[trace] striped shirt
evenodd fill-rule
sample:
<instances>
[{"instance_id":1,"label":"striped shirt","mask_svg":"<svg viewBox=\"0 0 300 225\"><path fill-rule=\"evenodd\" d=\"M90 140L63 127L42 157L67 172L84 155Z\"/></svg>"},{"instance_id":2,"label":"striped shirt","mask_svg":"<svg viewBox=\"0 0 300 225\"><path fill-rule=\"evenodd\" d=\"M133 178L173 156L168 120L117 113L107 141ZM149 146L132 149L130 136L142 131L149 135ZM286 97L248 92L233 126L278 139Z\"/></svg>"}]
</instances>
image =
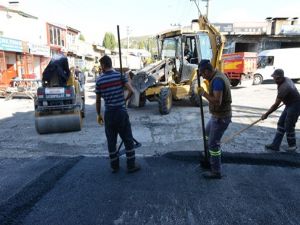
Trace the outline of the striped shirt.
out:
<instances>
[{"instance_id":1,"label":"striped shirt","mask_svg":"<svg viewBox=\"0 0 300 225\"><path fill-rule=\"evenodd\" d=\"M96 88L95 90L96 94L100 94L103 99L104 99L105 105L105 109L106 111L111 110L124 109L126 110L123 85L128 82L127 78L123 75L121 79L121 74L117 71L113 70L109 70L101 74L98 78L96 82Z\"/></svg>"}]
</instances>

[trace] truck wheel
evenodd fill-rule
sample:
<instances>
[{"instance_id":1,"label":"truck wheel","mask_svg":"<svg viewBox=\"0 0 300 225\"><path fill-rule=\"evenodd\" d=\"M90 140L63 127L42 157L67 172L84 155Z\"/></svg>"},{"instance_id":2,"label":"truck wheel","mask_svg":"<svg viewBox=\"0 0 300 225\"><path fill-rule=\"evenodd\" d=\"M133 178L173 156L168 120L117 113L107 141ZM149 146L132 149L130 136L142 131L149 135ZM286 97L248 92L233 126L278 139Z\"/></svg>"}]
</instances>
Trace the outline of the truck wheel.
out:
<instances>
[{"instance_id":1,"label":"truck wheel","mask_svg":"<svg viewBox=\"0 0 300 225\"><path fill-rule=\"evenodd\" d=\"M236 87L240 82L240 80L236 79L232 79L234 80L230 80L231 85L234 87Z\"/></svg>"},{"instance_id":2,"label":"truck wheel","mask_svg":"<svg viewBox=\"0 0 300 225\"><path fill-rule=\"evenodd\" d=\"M169 114L170 111L172 106L172 93L169 87L164 87L160 90L159 99L159 112L163 115Z\"/></svg>"},{"instance_id":3,"label":"truck wheel","mask_svg":"<svg viewBox=\"0 0 300 225\"><path fill-rule=\"evenodd\" d=\"M139 106L140 107L144 107L146 103L146 93L144 92L142 93L140 93Z\"/></svg>"},{"instance_id":4,"label":"truck wheel","mask_svg":"<svg viewBox=\"0 0 300 225\"><path fill-rule=\"evenodd\" d=\"M253 81L253 85L258 85L262 83L263 79L263 77L259 74L254 74Z\"/></svg>"}]
</instances>

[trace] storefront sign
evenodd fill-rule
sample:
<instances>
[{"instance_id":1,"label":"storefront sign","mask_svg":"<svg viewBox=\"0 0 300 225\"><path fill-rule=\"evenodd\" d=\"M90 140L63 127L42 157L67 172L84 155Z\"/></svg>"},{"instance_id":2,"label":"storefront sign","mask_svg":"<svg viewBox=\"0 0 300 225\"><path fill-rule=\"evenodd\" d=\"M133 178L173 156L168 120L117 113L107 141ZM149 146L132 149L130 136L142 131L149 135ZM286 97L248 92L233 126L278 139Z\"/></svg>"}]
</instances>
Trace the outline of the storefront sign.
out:
<instances>
[{"instance_id":1,"label":"storefront sign","mask_svg":"<svg viewBox=\"0 0 300 225\"><path fill-rule=\"evenodd\" d=\"M46 57L50 57L50 47L48 46L35 44L29 43L29 50L30 54L37 55L41 55Z\"/></svg>"},{"instance_id":2,"label":"storefront sign","mask_svg":"<svg viewBox=\"0 0 300 225\"><path fill-rule=\"evenodd\" d=\"M233 23L214 23L213 25L221 32L227 32L225 33L233 32Z\"/></svg>"},{"instance_id":3,"label":"storefront sign","mask_svg":"<svg viewBox=\"0 0 300 225\"><path fill-rule=\"evenodd\" d=\"M23 50L22 41L14 39L7 38L1 37L0 38L0 50L16 52L23 52Z\"/></svg>"}]
</instances>

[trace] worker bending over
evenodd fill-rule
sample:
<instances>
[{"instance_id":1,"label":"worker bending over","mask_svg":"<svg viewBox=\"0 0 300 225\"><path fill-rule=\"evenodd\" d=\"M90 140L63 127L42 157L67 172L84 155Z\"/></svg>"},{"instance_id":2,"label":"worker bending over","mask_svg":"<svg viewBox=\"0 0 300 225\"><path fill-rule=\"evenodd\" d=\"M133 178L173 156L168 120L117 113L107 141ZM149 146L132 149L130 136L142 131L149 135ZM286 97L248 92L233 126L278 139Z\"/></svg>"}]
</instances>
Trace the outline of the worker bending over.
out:
<instances>
[{"instance_id":1,"label":"worker bending over","mask_svg":"<svg viewBox=\"0 0 300 225\"><path fill-rule=\"evenodd\" d=\"M198 88L198 93L207 99L209 103L209 109L211 117L207 124L205 129L208 140L209 155L210 157L211 172L202 174L204 177L210 179L221 179L221 154L220 141L224 133L231 121L232 114L231 105L232 100L231 96L230 83L227 77L222 73L214 69L212 65L209 60L200 60L198 71L203 78L209 81L208 93L204 90L203 86Z\"/></svg>"},{"instance_id":2,"label":"worker bending over","mask_svg":"<svg viewBox=\"0 0 300 225\"><path fill-rule=\"evenodd\" d=\"M284 77L284 71L281 69L277 69L273 72L272 76L277 86L278 91L277 96L275 102L266 113L261 116L262 121L268 117L268 116L278 108L281 102L285 103L285 108L281 114L278 121L276 134L274 138L272 143L265 145L265 150L279 151L282 140L285 133L286 135L288 145L287 152L295 152L297 148L296 144L295 131L295 126L297 121L300 114L300 95L297 89L291 79Z\"/></svg>"},{"instance_id":3,"label":"worker bending over","mask_svg":"<svg viewBox=\"0 0 300 225\"><path fill-rule=\"evenodd\" d=\"M103 73L98 78L96 82L96 110L98 115L97 119L99 124L103 124L103 118L101 114L101 97L104 99L105 105L104 123L105 127L105 132L108 144L108 148L112 172L114 173L119 171L119 155L116 147L118 134L119 134L126 148L127 166L127 171L130 173L140 170L140 166L135 163L135 152L131 126L127 112L126 105L126 101L129 100L133 92L132 86L128 82L127 78L112 68L112 59L106 55L100 59L100 63ZM124 96L124 86L128 89L128 93L126 100Z\"/></svg>"}]
</instances>

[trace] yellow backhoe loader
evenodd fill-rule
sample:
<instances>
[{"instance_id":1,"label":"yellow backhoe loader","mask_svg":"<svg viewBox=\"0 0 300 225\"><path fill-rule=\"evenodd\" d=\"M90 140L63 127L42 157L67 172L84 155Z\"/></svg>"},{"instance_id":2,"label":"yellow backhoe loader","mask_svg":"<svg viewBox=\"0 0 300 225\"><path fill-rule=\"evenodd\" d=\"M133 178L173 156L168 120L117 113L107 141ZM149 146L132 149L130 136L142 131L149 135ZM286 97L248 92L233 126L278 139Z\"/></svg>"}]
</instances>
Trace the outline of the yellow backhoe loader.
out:
<instances>
[{"instance_id":1,"label":"yellow backhoe loader","mask_svg":"<svg viewBox=\"0 0 300 225\"><path fill-rule=\"evenodd\" d=\"M162 33L157 36L158 45L159 59L156 63L147 66L141 70L130 74L135 95L130 102L130 106L135 107L141 107L145 105L146 99L150 101L158 101L159 111L162 115L170 113L172 105L172 100L179 100L188 97L195 106L199 106L200 99L197 93L197 75L198 63L203 59L209 59L214 67L222 71L222 63L221 58L224 46L225 39L216 28L209 23L206 17L200 15L199 19L192 21L192 25L190 29L177 29ZM188 58L185 55L185 48L189 50L190 54Z\"/></svg>"}]
</instances>

